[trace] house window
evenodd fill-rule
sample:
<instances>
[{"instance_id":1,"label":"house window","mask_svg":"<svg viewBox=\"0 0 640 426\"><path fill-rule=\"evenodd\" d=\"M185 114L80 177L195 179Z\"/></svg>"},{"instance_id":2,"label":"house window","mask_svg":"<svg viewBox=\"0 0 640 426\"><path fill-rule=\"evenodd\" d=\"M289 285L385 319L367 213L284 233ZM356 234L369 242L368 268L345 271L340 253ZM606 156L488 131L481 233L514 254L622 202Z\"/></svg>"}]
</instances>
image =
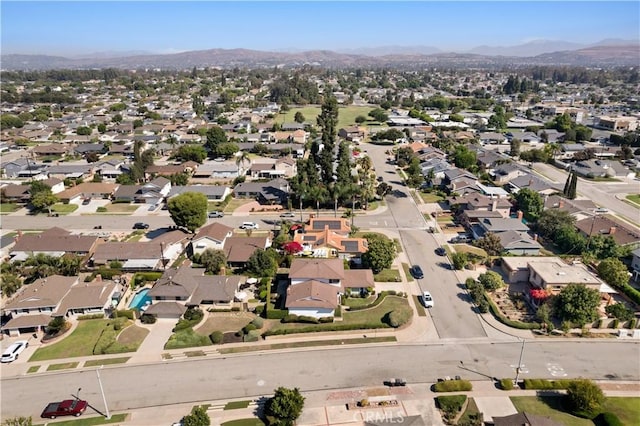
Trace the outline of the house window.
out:
<instances>
[{"instance_id":1,"label":"house window","mask_svg":"<svg viewBox=\"0 0 640 426\"><path fill-rule=\"evenodd\" d=\"M332 284L340 283L340 280L338 279L329 279L329 283Z\"/></svg>"}]
</instances>

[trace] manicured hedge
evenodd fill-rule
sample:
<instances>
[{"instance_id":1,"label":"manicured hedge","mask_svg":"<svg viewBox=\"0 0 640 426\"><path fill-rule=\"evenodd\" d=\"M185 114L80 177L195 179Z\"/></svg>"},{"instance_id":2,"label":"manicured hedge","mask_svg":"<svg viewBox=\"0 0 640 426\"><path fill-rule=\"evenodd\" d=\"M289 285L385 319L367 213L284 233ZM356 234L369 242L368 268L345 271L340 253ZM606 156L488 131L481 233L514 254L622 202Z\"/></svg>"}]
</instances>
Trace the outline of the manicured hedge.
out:
<instances>
[{"instance_id":1,"label":"manicured hedge","mask_svg":"<svg viewBox=\"0 0 640 426\"><path fill-rule=\"evenodd\" d=\"M524 388L527 390L550 390L567 389L569 385L573 380L569 379L550 380L542 379L524 379Z\"/></svg>"},{"instance_id":2,"label":"manicured hedge","mask_svg":"<svg viewBox=\"0 0 640 426\"><path fill-rule=\"evenodd\" d=\"M349 311L354 311L363 310L375 307L381 303L387 295L392 295L394 296L398 293L394 290L391 290L387 291L381 291L375 301L368 305L361 306L355 307L351 307L350 306Z\"/></svg>"},{"instance_id":3,"label":"manicured hedge","mask_svg":"<svg viewBox=\"0 0 640 426\"><path fill-rule=\"evenodd\" d=\"M224 338L224 334L220 331L215 331L210 334L210 339L213 344L219 344L223 343Z\"/></svg>"},{"instance_id":4,"label":"manicured hedge","mask_svg":"<svg viewBox=\"0 0 640 426\"><path fill-rule=\"evenodd\" d=\"M467 395L445 395L436 397L436 400L438 408L447 413L455 414L461 411L467 398Z\"/></svg>"},{"instance_id":5,"label":"manicured hedge","mask_svg":"<svg viewBox=\"0 0 640 426\"><path fill-rule=\"evenodd\" d=\"M434 385L434 392L449 392L468 391L472 391L472 385L470 381L466 380L444 380L446 381L439 382Z\"/></svg>"},{"instance_id":6,"label":"manicured hedge","mask_svg":"<svg viewBox=\"0 0 640 426\"><path fill-rule=\"evenodd\" d=\"M114 318L122 317L126 317L130 320L135 320L135 314L134 310L127 309L129 310L118 310L114 311Z\"/></svg>"},{"instance_id":7,"label":"manicured hedge","mask_svg":"<svg viewBox=\"0 0 640 426\"><path fill-rule=\"evenodd\" d=\"M95 314L81 315L77 317L77 320L81 320L98 319L102 319L104 318L104 314L100 313L99 314Z\"/></svg>"},{"instance_id":8,"label":"manicured hedge","mask_svg":"<svg viewBox=\"0 0 640 426\"><path fill-rule=\"evenodd\" d=\"M513 379L508 378L504 378L500 380L500 388L503 390L511 390L514 388Z\"/></svg>"},{"instance_id":9,"label":"manicured hedge","mask_svg":"<svg viewBox=\"0 0 640 426\"><path fill-rule=\"evenodd\" d=\"M624 426L624 423L619 419L615 413L609 412L603 412L597 416L593 419L595 424L607 426Z\"/></svg>"},{"instance_id":10,"label":"manicured hedge","mask_svg":"<svg viewBox=\"0 0 640 426\"><path fill-rule=\"evenodd\" d=\"M343 324L333 323L335 324L319 327L317 326L301 327L293 329L287 329L269 330L263 333L263 336L282 335L304 333L335 331L340 331L361 330L366 329L389 328L386 324Z\"/></svg>"}]
</instances>

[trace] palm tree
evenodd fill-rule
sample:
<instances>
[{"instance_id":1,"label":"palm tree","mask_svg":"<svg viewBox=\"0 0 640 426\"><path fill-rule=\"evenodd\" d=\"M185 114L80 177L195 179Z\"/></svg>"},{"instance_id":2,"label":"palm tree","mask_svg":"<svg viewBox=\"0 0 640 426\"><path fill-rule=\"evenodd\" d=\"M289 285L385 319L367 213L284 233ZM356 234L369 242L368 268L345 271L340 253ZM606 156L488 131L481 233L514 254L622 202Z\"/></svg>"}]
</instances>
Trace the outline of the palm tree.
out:
<instances>
[{"instance_id":1,"label":"palm tree","mask_svg":"<svg viewBox=\"0 0 640 426\"><path fill-rule=\"evenodd\" d=\"M236 160L235 162L238 167L238 174L240 177L240 171L242 167L243 167L245 162L251 163L250 157L248 152L246 151L240 151L240 154L236 156Z\"/></svg>"}]
</instances>

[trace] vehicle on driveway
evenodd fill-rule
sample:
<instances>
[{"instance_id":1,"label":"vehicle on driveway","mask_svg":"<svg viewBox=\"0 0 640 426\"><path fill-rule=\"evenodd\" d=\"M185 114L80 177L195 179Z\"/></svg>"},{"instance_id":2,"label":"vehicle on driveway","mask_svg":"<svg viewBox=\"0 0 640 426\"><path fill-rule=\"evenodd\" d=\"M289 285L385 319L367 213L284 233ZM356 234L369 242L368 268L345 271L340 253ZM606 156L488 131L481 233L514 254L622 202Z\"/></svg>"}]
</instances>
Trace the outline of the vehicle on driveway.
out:
<instances>
[{"instance_id":1,"label":"vehicle on driveway","mask_svg":"<svg viewBox=\"0 0 640 426\"><path fill-rule=\"evenodd\" d=\"M28 346L28 341L24 340L20 340L15 342L8 347L2 354L0 362L5 363L13 362L18 359L20 353L22 353Z\"/></svg>"},{"instance_id":2,"label":"vehicle on driveway","mask_svg":"<svg viewBox=\"0 0 640 426\"><path fill-rule=\"evenodd\" d=\"M59 402L49 403L40 416L44 418L54 419L60 416L67 416L72 415L78 417L84 413L88 405L87 401L76 399L63 400Z\"/></svg>"},{"instance_id":3,"label":"vehicle on driveway","mask_svg":"<svg viewBox=\"0 0 640 426\"><path fill-rule=\"evenodd\" d=\"M211 211L208 213L208 217L211 218L220 218L224 217L224 213L220 211Z\"/></svg>"},{"instance_id":4,"label":"vehicle on driveway","mask_svg":"<svg viewBox=\"0 0 640 426\"><path fill-rule=\"evenodd\" d=\"M418 279L422 279L424 276L424 274L420 266L418 265L413 265L409 270L410 274L415 278Z\"/></svg>"},{"instance_id":5,"label":"vehicle on driveway","mask_svg":"<svg viewBox=\"0 0 640 426\"><path fill-rule=\"evenodd\" d=\"M89 205L91 202L91 198L85 198L84 200L83 198L82 205Z\"/></svg>"},{"instance_id":6,"label":"vehicle on driveway","mask_svg":"<svg viewBox=\"0 0 640 426\"><path fill-rule=\"evenodd\" d=\"M148 229L149 227L148 223L138 222L133 225L133 229Z\"/></svg>"},{"instance_id":7,"label":"vehicle on driveway","mask_svg":"<svg viewBox=\"0 0 640 426\"><path fill-rule=\"evenodd\" d=\"M471 242L471 238L469 236L465 235L458 235L450 240L451 243L467 243Z\"/></svg>"},{"instance_id":8,"label":"vehicle on driveway","mask_svg":"<svg viewBox=\"0 0 640 426\"><path fill-rule=\"evenodd\" d=\"M424 291L422 297L424 306L427 308L431 308L434 306L434 302L432 297L429 291Z\"/></svg>"}]
</instances>

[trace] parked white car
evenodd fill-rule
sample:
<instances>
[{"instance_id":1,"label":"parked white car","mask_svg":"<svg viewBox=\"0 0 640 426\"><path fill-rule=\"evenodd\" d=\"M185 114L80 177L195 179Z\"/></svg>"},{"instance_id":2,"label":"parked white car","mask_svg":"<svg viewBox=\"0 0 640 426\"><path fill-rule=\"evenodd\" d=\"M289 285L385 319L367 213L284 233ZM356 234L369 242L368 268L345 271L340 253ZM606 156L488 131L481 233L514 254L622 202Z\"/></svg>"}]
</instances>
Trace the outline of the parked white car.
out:
<instances>
[{"instance_id":1,"label":"parked white car","mask_svg":"<svg viewBox=\"0 0 640 426\"><path fill-rule=\"evenodd\" d=\"M28 342L24 340L20 340L22 341L17 341L9 346L2 354L0 362L5 363L13 362L18 359L20 353L22 353L28 346Z\"/></svg>"},{"instance_id":2,"label":"parked white car","mask_svg":"<svg viewBox=\"0 0 640 426\"><path fill-rule=\"evenodd\" d=\"M429 291L424 291L422 297L424 305L427 308L431 308L434 306L434 302L432 297Z\"/></svg>"},{"instance_id":3,"label":"parked white car","mask_svg":"<svg viewBox=\"0 0 640 426\"><path fill-rule=\"evenodd\" d=\"M254 222L243 222L241 226L240 225L240 229L251 229L251 230L260 228L259 227L258 224Z\"/></svg>"}]
</instances>

